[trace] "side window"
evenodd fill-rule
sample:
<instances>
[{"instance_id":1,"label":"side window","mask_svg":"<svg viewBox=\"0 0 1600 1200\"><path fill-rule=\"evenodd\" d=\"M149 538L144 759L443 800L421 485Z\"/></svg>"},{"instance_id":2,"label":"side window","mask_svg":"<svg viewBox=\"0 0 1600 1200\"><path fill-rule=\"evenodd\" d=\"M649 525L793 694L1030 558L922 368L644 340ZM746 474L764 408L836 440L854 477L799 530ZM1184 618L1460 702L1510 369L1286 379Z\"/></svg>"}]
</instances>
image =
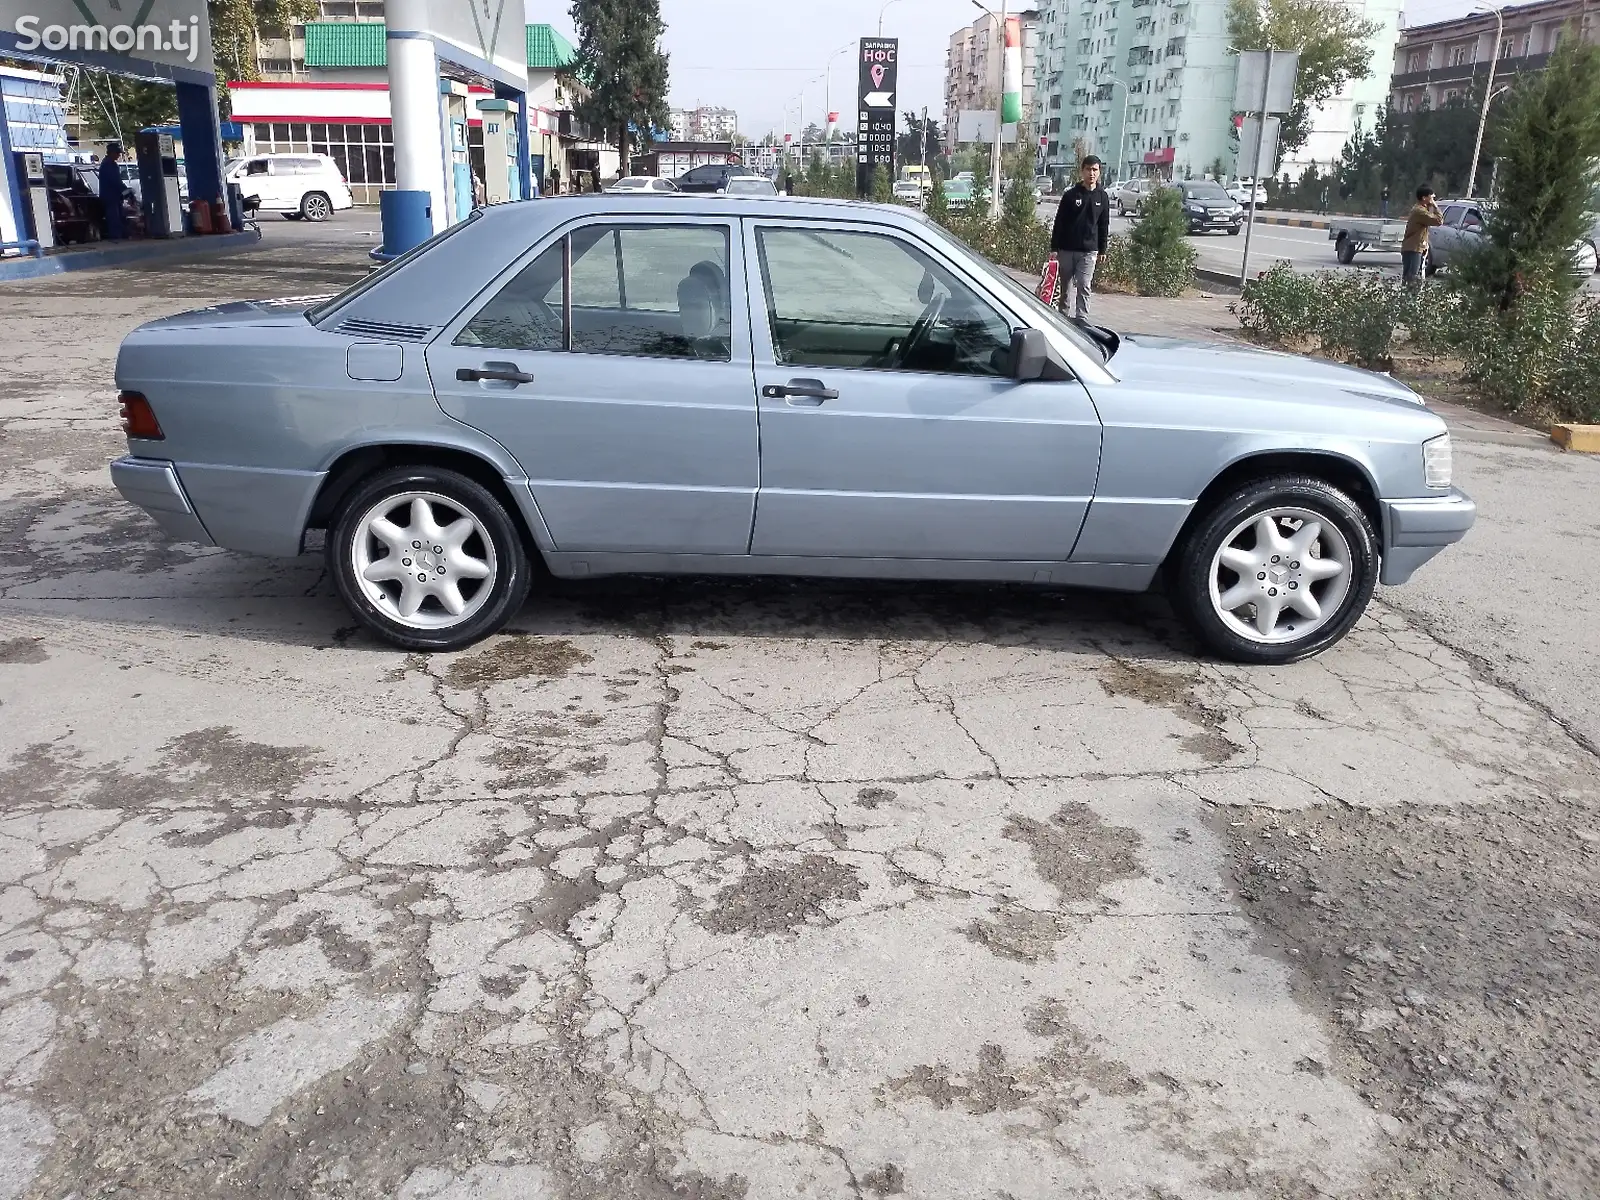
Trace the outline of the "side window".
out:
<instances>
[{"instance_id":1,"label":"side window","mask_svg":"<svg viewBox=\"0 0 1600 1200\"><path fill-rule=\"evenodd\" d=\"M563 242L558 242L515 276L471 319L454 344L526 351L557 351L730 361L732 340L728 234L725 226L645 226L601 225L584 227L571 234L570 331L563 322Z\"/></svg>"},{"instance_id":2,"label":"side window","mask_svg":"<svg viewBox=\"0 0 1600 1200\"><path fill-rule=\"evenodd\" d=\"M573 316L571 347L573 352L695 358L724 362L731 359L731 305L728 232L722 225L634 226L590 226L573 234L572 288Z\"/></svg>"},{"instance_id":3,"label":"side window","mask_svg":"<svg viewBox=\"0 0 1600 1200\"><path fill-rule=\"evenodd\" d=\"M1442 209L1441 214L1447 226L1459 226L1466 211L1463 205L1447 205Z\"/></svg>"},{"instance_id":4,"label":"side window","mask_svg":"<svg viewBox=\"0 0 1600 1200\"><path fill-rule=\"evenodd\" d=\"M913 245L891 235L814 229L769 227L758 230L758 245L777 362L795 366L893 369L979 375L1005 375L1008 368L1012 325L977 293Z\"/></svg>"},{"instance_id":5,"label":"side window","mask_svg":"<svg viewBox=\"0 0 1600 1200\"><path fill-rule=\"evenodd\" d=\"M479 311L455 339L455 345L527 351L557 351L564 348L565 342L562 314L563 302L563 242L558 242L521 271Z\"/></svg>"},{"instance_id":6,"label":"side window","mask_svg":"<svg viewBox=\"0 0 1600 1200\"><path fill-rule=\"evenodd\" d=\"M268 171L268 161L264 159L255 159L249 161L246 166L245 174L251 176L267 175Z\"/></svg>"},{"instance_id":7,"label":"side window","mask_svg":"<svg viewBox=\"0 0 1600 1200\"><path fill-rule=\"evenodd\" d=\"M1481 231L1484 225L1483 217L1478 209L1467 209L1462 221L1462 227L1467 230L1476 231Z\"/></svg>"}]
</instances>

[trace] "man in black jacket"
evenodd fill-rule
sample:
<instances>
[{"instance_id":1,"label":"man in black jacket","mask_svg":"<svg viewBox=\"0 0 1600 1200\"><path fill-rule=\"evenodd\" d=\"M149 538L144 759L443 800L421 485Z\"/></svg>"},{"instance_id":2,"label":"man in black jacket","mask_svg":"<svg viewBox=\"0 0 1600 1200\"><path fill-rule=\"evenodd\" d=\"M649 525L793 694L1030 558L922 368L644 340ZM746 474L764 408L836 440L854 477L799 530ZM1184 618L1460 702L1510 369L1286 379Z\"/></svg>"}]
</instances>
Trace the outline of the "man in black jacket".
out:
<instances>
[{"instance_id":1,"label":"man in black jacket","mask_svg":"<svg viewBox=\"0 0 1600 1200\"><path fill-rule=\"evenodd\" d=\"M1063 313L1068 310L1068 284L1076 284L1076 301L1074 315L1082 321L1088 318L1093 277L1099 254L1106 250L1109 233L1110 205L1108 194L1100 187L1101 160L1090 154L1081 163L1080 182L1063 195L1054 224L1051 240L1052 257L1060 262L1060 281L1059 302Z\"/></svg>"}]
</instances>

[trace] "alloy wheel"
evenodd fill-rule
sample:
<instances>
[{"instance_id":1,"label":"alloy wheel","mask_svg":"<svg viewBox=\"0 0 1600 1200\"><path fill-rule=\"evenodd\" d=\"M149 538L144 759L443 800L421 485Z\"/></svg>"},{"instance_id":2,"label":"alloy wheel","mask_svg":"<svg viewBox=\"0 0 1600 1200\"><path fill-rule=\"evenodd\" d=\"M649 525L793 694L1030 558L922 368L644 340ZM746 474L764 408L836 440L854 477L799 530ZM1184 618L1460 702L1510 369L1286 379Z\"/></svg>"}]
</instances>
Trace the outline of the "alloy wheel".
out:
<instances>
[{"instance_id":1,"label":"alloy wheel","mask_svg":"<svg viewBox=\"0 0 1600 1200\"><path fill-rule=\"evenodd\" d=\"M1239 522L1220 543L1209 572L1210 603L1225 626L1237 635L1255 643L1282 644L1305 640L1338 615L1349 592L1353 574L1351 548L1342 533L1328 520L1303 508L1281 507L1254 514Z\"/></svg>"},{"instance_id":2,"label":"alloy wheel","mask_svg":"<svg viewBox=\"0 0 1600 1200\"><path fill-rule=\"evenodd\" d=\"M350 559L354 581L377 610L400 624L417 630L441 630L455 627L472 618L490 598L499 568L491 536L480 518L456 501L434 492L410 491L384 497L365 512L354 528Z\"/></svg>"}]
</instances>

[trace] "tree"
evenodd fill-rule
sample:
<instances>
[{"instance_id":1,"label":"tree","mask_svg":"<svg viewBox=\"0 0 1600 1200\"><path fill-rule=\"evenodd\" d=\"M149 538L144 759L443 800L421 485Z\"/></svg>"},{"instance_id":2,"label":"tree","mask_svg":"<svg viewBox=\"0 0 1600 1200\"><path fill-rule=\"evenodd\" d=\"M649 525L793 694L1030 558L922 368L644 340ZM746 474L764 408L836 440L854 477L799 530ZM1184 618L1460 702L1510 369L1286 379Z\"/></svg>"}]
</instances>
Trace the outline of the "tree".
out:
<instances>
[{"instance_id":1,"label":"tree","mask_svg":"<svg viewBox=\"0 0 1600 1200\"><path fill-rule=\"evenodd\" d=\"M938 121L930 118L925 121L919 113L908 111L903 114L905 130L898 136L897 149L898 160L902 165L917 163L931 165L938 156L941 143L941 135Z\"/></svg>"},{"instance_id":2,"label":"tree","mask_svg":"<svg viewBox=\"0 0 1600 1200\"><path fill-rule=\"evenodd\" d=\"M888 204L893 202L893 194L889 171L880 164L872 167L869 197L874 203Z\"/></svg>"},{"instance_id":3,"label":"tree","mask_svg":"<svg viewBox=\"0 0 1600 1200\"><path fill-rule=\"evenodd\" d=\"M578 38L577 57L567 72L574 80L580 98L574 109L579 119L595 127L617 145L624 175L630 166L630 126L642 130L671 124L667 106L668 56L659 48L666 28L659 11L659 0L573 0L570 13Z\"/></svg>"},{"instance_id":4,"label":"tree","mask_svg":"<svg viewBox=\"0 0 1600 1200\"><path fill-rule=\"evenodd\" d=\"M1179 187L1164 186L1156 189L1146 202L1144 212L1130 236L1133 274L1142 295L1178 295L1192 282L1195 253L1187 238L1188 226Z\"/></svg>"},{"instance_id":5,"label":"tree","mask_svg":"<svg viewBox=\"0 0 1600 1200\"><path fill-rule=\"evenodd\" d=\"M256 50L258 39L265 37L288 37L293 25L316 19L319 11L317 0L207 0L214 60L219 82L256 79L260 73ZM218 87L219 98L226 89Z\"/></svg>"},{"instance_id":6,"label":"tree","mask_svg":"<svg viewBox=\"0 0 1600 1200\"><path fill-rule=\"evenodd\" d=\"M108 140L119 139L130 144L135 133L145 127L171 124L177 120L176 92L171 85L96 73L98 77L86 76L79 90L79 107L83 116L87 118L97 137Z\"/></svg>"},{"instance_id":7,"label":"tree","mask_svg":"<svg viewBox=\"0 0 1600 1200\"><path fill-rule=\"evenodd\" d=\"M930 170L930 181L931 187L928 193L925 209L926 216L941 226L949 226L950 214L944 191L944 173L936 162Z\"/></svg>"},{"instance_id":8,"label":"tree","mask_svg":"<svg viewBox=\"0 0 1600 1200\"><path fill-rule=\"evenodd\" d=\"M1232 47L1239 50L1274 50L1297 51L1300 56L1292 110L1281 119L1279 155L1294 151L1305 143L1311 128L1311 110L1337 94L1348 80L1366 78L1370 72L1372 54L1367 42L1378 30L1378 25L1359 16L1335 0L1263 0L1230 0L1227 17Z\"/></svg>"},{"instance_id":9,"label":"tree","mask_svg":"<svg viewBox=\"0 0 1600 1200\"><path fill-rule=\"evenodd\" d=\"M1489 209L1481 250L1453 269L1463 286L1491 298L1502 311L1512 308L1531 282L1538 280L1567 293L1576 288L1570 261L1572 247L1588 234L1594 215L1595 162L1600 159L1600 48L1565 38L1542 71L1523 77L1495 121L1499 141L1498 190L1503 201Z\"/></svg>"}]
</instances>

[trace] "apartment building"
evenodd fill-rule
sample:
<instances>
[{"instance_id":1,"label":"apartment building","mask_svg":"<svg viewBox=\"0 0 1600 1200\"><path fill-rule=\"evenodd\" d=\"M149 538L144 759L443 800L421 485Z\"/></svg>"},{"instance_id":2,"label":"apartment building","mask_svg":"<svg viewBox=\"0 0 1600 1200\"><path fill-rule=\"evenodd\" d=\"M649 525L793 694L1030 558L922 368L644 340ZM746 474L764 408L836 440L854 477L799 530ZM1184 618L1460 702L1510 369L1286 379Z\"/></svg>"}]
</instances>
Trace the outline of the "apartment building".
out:
<instances>
[{"instance_id":1,"label":"apartment building","mask_svg":"<svg viewBox=\"0 0 1600 1200\"><path fill-rule=\"evenodd\" d=\"M1151 174L1180 178L1205 174L1220 160L1226 173L1233 172L1238 148L1233 106L1237 64L1227 24L1227 0L1045 0L1040 13L1041 43L1037 84L1040 93L1043 167L1053 172L1072 171L1080 148L1104 159L1115 178ZM1354 82L1313 114L1311 138L1283 168L1295 174L1304 162L1336 160L1358 121L1370 128L1387 87L1381 73L1398 37L1399 0L1345 0L1380 27L1372 40L1374 69L1368 79Z\"/></svg>"},{"instance_id":2,"label":"apartment building","mask_svg":"<svg viewBox=\"0 0 1600 1200\"><path fill-rule=\"evenodd\" d=\"M723 107L702 106L690 109L675 109L671 111L670 127L673 140L679 142L730 142L738 130L738 119L736 110Z\"/></svg>"},{"instance_id":3,"label":"apartment building","mask_svg":"<svg viewBox=\"0 0 1600 1200\"><path fill-rule=\"evenodd\" d=\"M1496 59L1497 20L1492 13L1478 13L1402 30L1393 57L1393 74L1387 90L1390 103L1399 114L1438 108L1466 98L1478 80L1487 80L1490 63ZM1592 44L1600 41L1600 6L1580 0L1545 0L1537 3L1501 9L1503 28L1495 71L1497 78L1541 69L1562 39L1574 36Z\"/></svg>"},{"instance_id":4,"label":"apartment building","mask_svg":"<svg viewBox=\"0 0 1600 1200\"><path fill-rule=\"evenodd\" d=\"M988 13L953 34L947 50L944 123L946 152L954 151L960 111L965 110L994 111L1000 103L1002 66L1004 55L1003 32L994 16ZM1040 26L1040 12L1034 8L1010 14L1019 18L1022 36L1022 69L1021 92L1023 137L1033 139L1039 115L1036 92Z\"/></svg>"}]
</instances>

